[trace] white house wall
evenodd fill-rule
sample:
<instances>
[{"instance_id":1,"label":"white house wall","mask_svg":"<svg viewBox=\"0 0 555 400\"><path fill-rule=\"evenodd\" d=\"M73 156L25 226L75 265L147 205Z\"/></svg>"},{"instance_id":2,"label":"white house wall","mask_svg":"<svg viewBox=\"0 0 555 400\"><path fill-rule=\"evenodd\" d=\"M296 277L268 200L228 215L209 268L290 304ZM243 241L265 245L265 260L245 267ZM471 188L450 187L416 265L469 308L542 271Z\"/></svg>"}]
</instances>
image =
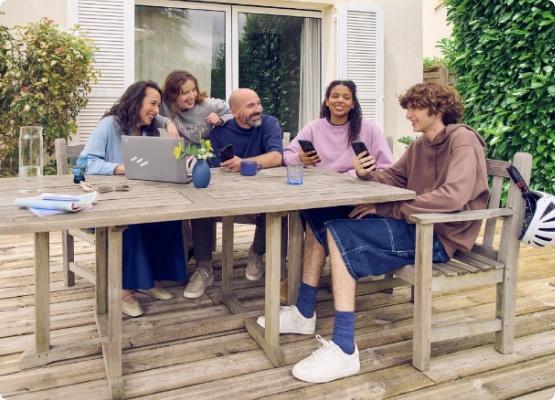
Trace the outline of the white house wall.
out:
<instances>
[{"instance_id":1,"label":"white house wall","mask_svg":"<svg viewBox=\"0 0 555 400\"><path fill-rule=\"evenodd\" d=\"M43 16L53 20L63 29L67 29L67 0L5 0L0 6L0 11L6 13L0 16L0 24L11 28L16 25L24 25L30 22L34 22L39 21Z\"/></svg>"},{"instance_id":2,"label":"white house wall","mask_svg":"<svg viewBox=\"0 0 555 400\"><path fill-rule=\"evenodd\" d=\"M446 23L447 12L442 0L423 0L423 51L424 57L441 57L442 55L439 49L435 47L437 42L438 41L451 35L451 27Z\"/></svg>"}]
</instances>

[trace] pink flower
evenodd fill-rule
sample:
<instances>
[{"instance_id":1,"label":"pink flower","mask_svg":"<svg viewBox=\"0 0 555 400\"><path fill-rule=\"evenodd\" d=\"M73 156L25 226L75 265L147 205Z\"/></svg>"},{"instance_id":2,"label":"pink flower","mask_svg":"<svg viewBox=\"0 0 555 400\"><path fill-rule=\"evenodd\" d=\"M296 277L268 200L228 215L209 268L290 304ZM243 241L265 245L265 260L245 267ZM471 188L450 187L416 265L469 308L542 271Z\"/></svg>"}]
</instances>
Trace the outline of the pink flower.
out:
<instances>
[{"instance_id":1,"label":"pink flower","mask_svg":"<svg viewBox=\"0 0 555 400\"><path fill-rule=\"evenodd\" d=\"M55 49L55 53L58 54L62 53L62 49L59 47Z\"/></svg>"}]
</instances>

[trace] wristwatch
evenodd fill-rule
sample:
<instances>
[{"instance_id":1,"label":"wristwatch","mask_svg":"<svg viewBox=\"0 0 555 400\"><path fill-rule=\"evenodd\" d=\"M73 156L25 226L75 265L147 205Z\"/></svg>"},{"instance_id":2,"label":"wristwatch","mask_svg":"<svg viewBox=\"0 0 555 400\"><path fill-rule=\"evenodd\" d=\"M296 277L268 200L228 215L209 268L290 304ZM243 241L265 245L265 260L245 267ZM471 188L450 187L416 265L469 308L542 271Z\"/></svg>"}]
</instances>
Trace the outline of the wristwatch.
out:
<instances>
[{"instance_id":1,"label":"wristwatch","mask_svg":"<svg viewBox=\"0 0 555 400\"><path fill-rule=\"evenodd\" d=\"M164 125L164 129L167 129L168 125L173 122L171 119L170 119L166 120L166 121Z\"/></svg>"}]
</instances>

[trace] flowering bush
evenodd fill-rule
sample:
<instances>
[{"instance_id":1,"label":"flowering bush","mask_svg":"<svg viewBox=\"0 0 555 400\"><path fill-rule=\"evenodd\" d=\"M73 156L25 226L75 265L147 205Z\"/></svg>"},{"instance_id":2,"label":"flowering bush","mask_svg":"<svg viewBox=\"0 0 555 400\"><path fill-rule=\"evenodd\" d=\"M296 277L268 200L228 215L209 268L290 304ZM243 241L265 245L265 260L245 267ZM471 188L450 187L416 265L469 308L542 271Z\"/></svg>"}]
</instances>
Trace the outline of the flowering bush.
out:
<instances>
[{"instance_id":1,"label":"flowering bush","mask_svg":"<svg viewBox=\"0 0 555 400\"><path fill-rule=\"evenodd\" d=\"M60 31L54 21L44 18L37 23L30 23L25 26L17 26L10 30L4 26L0 26L0 158L3 162L0 166L0 176L16 175L18 168L18 151L19 127L29 125L42 125L46 154L53 155L55 138L68 138L77 131L76 118L79 110L88 104L85 96L91 91L90 83L96 83L100 73L94 69L94 49L92 41L80 32L77 25L69 32ZM45 173L53 173L54 167L53 161L50 166L45 166Z\"/></svg>"},{"instance_id":2,"label":"flowering bush","mask_svg":"<svg viewBox=\"0 0 555 400\"><path fill-rule=\"evenodd\" d=\"M187 155L191 155L192 157L189 161L188 167L190 168L194 157L198 160L206 160L210 158L214 157L212 144L211 144L210 140L206 140L201 137L199 139L199 146L189 143L185 149L181 140L178 144L174 149L174 156L178 163Z\"/></svg>"}]
</instances>

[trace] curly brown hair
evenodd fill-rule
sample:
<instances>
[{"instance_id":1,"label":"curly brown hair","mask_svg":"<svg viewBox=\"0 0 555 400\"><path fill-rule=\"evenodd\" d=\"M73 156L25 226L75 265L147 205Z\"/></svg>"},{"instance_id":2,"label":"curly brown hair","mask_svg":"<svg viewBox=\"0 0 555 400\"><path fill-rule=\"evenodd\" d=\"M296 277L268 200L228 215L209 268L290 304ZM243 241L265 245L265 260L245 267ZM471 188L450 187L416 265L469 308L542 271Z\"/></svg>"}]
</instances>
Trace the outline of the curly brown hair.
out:
<instances>
[{"instance_id":1,"label":"curly brown hair","mask_svg":"<svg viewBox=\"0 0 555 400\"><path fill-rule=\"evenodd\" d=\"M197 93L197 97L194 104L200 104L204 102L208 96L205 91L200 90L198 81L190 72L183 70L173 70L166 78L162 90L162 101L166 104L171 106L172 112L172 120L176 116L178 111L179 111L176 100L180 93L181 87L186 81L191 80L194 82Z\"/></svg>"},{"instance_id":2,"label":"curly brown hair","mask_svg":"<svg viewBox=\"0 0 555 400\"><path fill-rule=\"evenodd\" d=\"M458 122L463 115L464 109L460 95L452 88L444 84L436 83L419 83L410 88L399 97L399 103L404 110L410 107L423 109L428 107L428 115L433 115L442 114L442 121L444 125L454 124Z\"/></svg>"},{"instance_id":3,"label":"curly brown hair","mask_svg":"<svg viewBox=\"0 0 555 400\"><path fill-rule=\"evenodd\" d=\"M134 129L141 121L139 113L144 99L146 95L147 88L152 88L161 94L161 90L155 82L151 81L139 81L129 86L124 93L114 104L108 111L106 111L102 118L109 116L114 116L122 129L124 135L129 135L129 131ZM147 131L147 136L160 136L155 124L155 120L153 120L150 125L142 127Z\"/></svg>"}]
</instances>

